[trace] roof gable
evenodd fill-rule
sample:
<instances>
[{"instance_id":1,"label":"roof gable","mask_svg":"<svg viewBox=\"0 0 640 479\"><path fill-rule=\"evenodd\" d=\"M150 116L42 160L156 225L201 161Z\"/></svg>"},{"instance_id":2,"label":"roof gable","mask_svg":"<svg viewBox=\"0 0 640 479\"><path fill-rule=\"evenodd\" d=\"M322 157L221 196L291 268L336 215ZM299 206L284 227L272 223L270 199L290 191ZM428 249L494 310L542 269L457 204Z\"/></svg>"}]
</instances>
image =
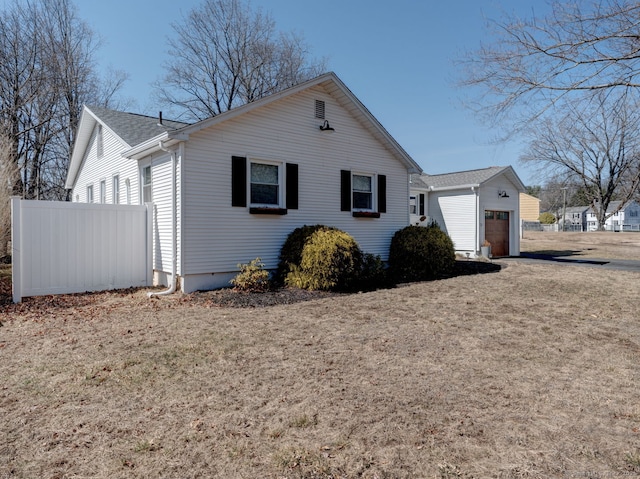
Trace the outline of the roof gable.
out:
<instances>
[{"instance_id":1,"label":"roof gable","mask_svg":"<svg viewBox=\"0 0 640 479\"><path fill-rule=\"evenodd\" d=\"M169 130L174 130L188 125L187 123L168 120L163 120L162 124L159 123L159 118L138 114L113 110L93 106L89 106L85 108L90 111L97 120L107 127L126 144L130 147L137 145L161 134Z\"/></svg>"},{"instance_id":2,"label":"roof gable","mask_svg":"<svg viewBox=\"0 0 640 479\"><path fill-rule=\"evenodd\" d=\"M185 127L180 129L168 132L168 138L173 138L183 140L194 133L232 119L254 110L271 104L276 101L320 85L368 131L397 159L404 164L410 173L421 173L422 169L408 154L369 111L332 71L308 81L271 95ZM136 154L136 149L132 149L132 153Z\"/></svg>"},{"instance_id":3,"label":"roof gable","mask_svg":"<svg viewBox=\"0 0 640 479\"><path fill-rule=\"evenodd\" d=\"M175 142L188 140L189 135L211 127L272 103L280 99L317 86L321 86L391 153L393 157L402 163L409 173L421 173L422 169L397 142L369 111L332 71L290 88L193 124L165 121L160 125L157 118L136 114L116 111L98 107L84 107L82 114L67 176L66 188L72 188L81 166L83 157L90 140L92 132L98 122L108 129L123 143L123 155L131 158L138 159L160 148L160 139L168 145Z\"/></svg>"},{"instance_id":4,"label":"roof gable","mask_svg":"<svg viewBox=\"0 0 640 479\"><path fill-rule=\"evenodd\" d=\"M157 136L169 130L183 127L188 124L182 122L164 121L161 125L157 118L127 112L123 112L100 107L84 105L78 127L65 184L65 188L70 189L74 184L96 125L100 124L111 132L122 144L123 151L133 146Z\"/></svg>"}]
</instances>

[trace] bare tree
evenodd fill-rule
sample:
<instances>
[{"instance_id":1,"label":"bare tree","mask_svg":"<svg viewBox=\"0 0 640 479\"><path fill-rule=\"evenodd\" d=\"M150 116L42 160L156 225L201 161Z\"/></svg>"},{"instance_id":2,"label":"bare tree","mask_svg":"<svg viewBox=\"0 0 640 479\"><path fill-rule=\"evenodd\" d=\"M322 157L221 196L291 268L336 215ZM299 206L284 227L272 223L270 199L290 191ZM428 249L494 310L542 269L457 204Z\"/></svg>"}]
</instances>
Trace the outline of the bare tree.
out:
<instances>
[{"instance_id":1,"label":"bare tree","mask_svg":"<svg viewBox=\"0 0 640 479\"><path fill-rule=\"evenodd\" d=\"M631 102L626 94L618 95L603 90L592 96L590 101L568 105L565 115L556 119L548 119L530 132L531 139L528 150L520 159L525 162L533 163L546 170L547 176L564 179L565 185L572 183L579 186L581 194L588 200L596 215L599 228L603 230L606 219L618 210L607 211L612 201L616 199L624 204L632 199L640 183L640 105Z\"/></svg>"},{"instance_id":2,"label":"bare tree","mask_svg":"<svg viewBox=\"0 0 640 479\"><path fill-rule=\"evenodd\" d=\"M187 119L198 120L214 116L237 106L251 102L316 76L325 69L325 61L311 61L308 56L308 50L301 37L294 34L277 33L273 19L259 10L254 11L240 0L205 0L201 6L191 11L181 22L173 25L177 37L169 40L169 52L171 60L166 64L166 74L162 82L156 83L156 94L161 102L171 106L177 115Z\"/></svg>"},{"instance_id":3,"label":"bare tree","mask_svg":"<svg viewBox=\"0 0 640 479\"><path fill-rule=\"evenodd\" d=\"M11 214L10 199L12 195L12 184L17 174L17 165L12 161L11 154L11 144L6 135L0 134L0 262L9 254L8 249L8 244L11 238Z\"/></svg>"},{"instance_id":4,"label":"bare tree","mask_svg":"<svg viewBox=\"0 0 640 479\"><path fill-rule=\"evenodd\" d=\"M0 16L0 132L9 144L8 161L16 167L8 169L15 175L10 181L13 194L27 198L64 199L66 193L63 186L75 133L83 103L107 104L112 100L126 78L122 72L115 72L106 83L97 77L94 59L99 42L91 30L77 15L75 7L70 0L41 0L25 1L15 0Z\"/></svg>"},{"instance_id":5,"label":"bare tree","mask_svg":"<svg viewBox=\"0 0 640 479\"><path fill-rule=\"evenodd\" d=\"M580 99L585 97L584 93L602 90L637 88L640 84L640 2L626 0L604 0L588 2L552 1L550 14L542 18L521 19L511 15L492 23L495 41L465 56L461 62L465 70L464 85L480 87L482 94L480 109L496 120L518 113L519 126L542 116L553 107L575 102L577 93Z\"/></svg>"}]
</instances>

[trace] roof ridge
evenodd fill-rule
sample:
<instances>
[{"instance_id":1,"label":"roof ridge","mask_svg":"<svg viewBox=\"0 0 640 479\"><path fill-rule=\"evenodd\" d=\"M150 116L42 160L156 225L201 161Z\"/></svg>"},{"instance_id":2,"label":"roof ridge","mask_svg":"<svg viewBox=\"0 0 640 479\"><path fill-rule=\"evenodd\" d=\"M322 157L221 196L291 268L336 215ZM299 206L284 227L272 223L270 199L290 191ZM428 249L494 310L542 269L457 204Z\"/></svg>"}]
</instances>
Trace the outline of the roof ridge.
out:
<instances>
[{"instance_id":1,"label":"roof ridge","mask_svg":"<svg viewBox=\"0 0 640 479\"><path fill-rule=\"evenodd\" d=\"M127 111L109 108L96 105L85 105L90 111L99 110L121 114L137 116L146 119L155 120L159 120L159 117L137 112ZM184 121L167 118L163 118L163 121L167 121L175 123L180 123L186 126L193 124Z\"/></svg>"},{"instance_id":2,"label":"roof ridge","mask_svg":"<svg viewBox=\"0 0 640 479\"><path fill-rule=\"evenodd\" d=\"M440 176L458 174L462 174L475 172L480 171L490 170L494 169L499 170L504 169L509 167L507 166L489 166L491 167L478 168L466 170L462 170L453 172L445 173L431 174L425 173L420 176L427 176L431 177L436 176Z\"/></svg>"}]
</instances>

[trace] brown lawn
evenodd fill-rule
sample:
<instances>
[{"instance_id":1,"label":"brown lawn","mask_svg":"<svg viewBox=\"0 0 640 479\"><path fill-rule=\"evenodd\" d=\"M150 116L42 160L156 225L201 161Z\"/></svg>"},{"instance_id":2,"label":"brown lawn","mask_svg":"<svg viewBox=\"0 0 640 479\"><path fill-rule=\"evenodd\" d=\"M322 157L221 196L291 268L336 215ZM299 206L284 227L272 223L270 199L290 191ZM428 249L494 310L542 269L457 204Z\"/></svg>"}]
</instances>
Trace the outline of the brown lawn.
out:
<instances>
[{"instance_id":1,"label":"brown lawn","mask_svg":"<svg viewBox=\"0 0 640 479\"><path fill-rule=\"evenodd\" d=\"M527 264L513 259L500 263L501 271L409 285L371 293L314 297L296 303L255 308L220 307L215 292L148 300L142 290L28 299L22 305L0 305L0 478L126 477L209 478L464 478L640 477L640 327L638 305L640 274L571 266ZM604 243L627 236L611 233L596 244L572 236L565 245L542 237L523 240L523 250L596 251L602 257ZM627 251L640 258L638 242Z\"/></svg>"},{"instance_id":2,"label":"brown lawn","mask_svg":"<svg viewBox=\"0 0 640 479\"><path fill-rule=\"evenodd\" d=\"M521 251L554 254L565 256L574 256L586 258L632 259L640 260L640 233L624 232L598 232L580 233L566 232L562 233L530 232L524 232L524 238L521 242Z\"/></svg>"}]
</instances>

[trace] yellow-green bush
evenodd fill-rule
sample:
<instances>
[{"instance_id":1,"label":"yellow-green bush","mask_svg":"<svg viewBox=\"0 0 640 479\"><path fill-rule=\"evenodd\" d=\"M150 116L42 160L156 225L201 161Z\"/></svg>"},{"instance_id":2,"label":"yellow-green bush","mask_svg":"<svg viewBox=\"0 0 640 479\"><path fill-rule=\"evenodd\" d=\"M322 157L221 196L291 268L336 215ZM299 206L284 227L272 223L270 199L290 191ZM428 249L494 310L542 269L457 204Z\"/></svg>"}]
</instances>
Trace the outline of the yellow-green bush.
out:
<instances>
[{"instance_id":1,"label":"yellow-green bush","mask_svg":"<svg viewBox=\"0 0 640 479\"><path fill-rule=\"evenodd\" d=\"M362 269L363 261L363 255L355 239L347 233L339 230L319 228L308 237L303 248L299 265L292 265L285 279L287 285L313 290L326 290L341 291L348 290L354 287Z\"/></svg>"},{"instance_id":2,"label":"yellow-green bush","mask_svg":"<svg viewBox=\"0 0 640 479\"><path fill-rule=\"evenodd\" d=\"M292 268L299 267L302 259L302 251L308 239L318 230L335 230L335 228L317 224L318 225L304 225L293 230L287 237L280 251L278 268L274 279L278 284L282 284L285 280Z\"/></svg>"},{"instance_id":3,"label":"yellow-green bush","mask_svg":"<svg viewBox=\"0 0 640 479\"><path fill-rule=\"evenodd\" d=\"M240 271L230 282L236 290L248 292L265 292L270 289L269 272L264 269L264 263L262 263L261 258L258 257L247 264L238 264Z\"/></svg>"},{"instance_id":4,"label":"yellow-green bush","mask_svg":"<svg viewBox=\"0 0 640 479\"><path fill-rule=\"evenodd\" d=\"M549 212L544 212L539 215L539 220L541 224L555 224L556 222L556 216Z\"/></svg>"}]
</instances>

